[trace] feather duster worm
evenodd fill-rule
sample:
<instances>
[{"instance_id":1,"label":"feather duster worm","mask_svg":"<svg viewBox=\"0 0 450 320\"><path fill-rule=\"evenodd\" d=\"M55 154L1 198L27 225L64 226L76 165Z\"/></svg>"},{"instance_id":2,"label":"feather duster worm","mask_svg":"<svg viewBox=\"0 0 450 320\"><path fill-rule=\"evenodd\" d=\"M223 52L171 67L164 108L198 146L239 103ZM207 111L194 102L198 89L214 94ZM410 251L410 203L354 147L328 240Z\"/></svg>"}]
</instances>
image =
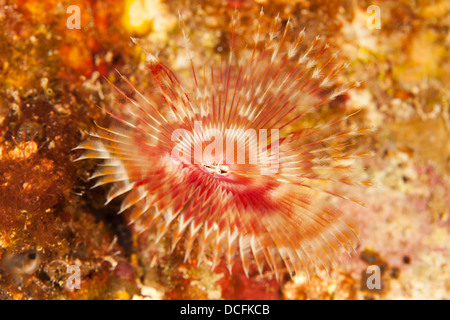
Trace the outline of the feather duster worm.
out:
<instances>
[{"instance_id":1,"label":"feather duster worm","mask_svg":"<svg viewBox=\"0 0 450 320\"><path fill-rule=\"evenodd\" d=\"M96 180L95 186L113 184L107 196L107 203L119 196L124 196L120 212L128 210L131 223L138 221L141 227L156 229L158 241L171 226L172 248L183 238L186 260L195 251L199 263L207 259L214 267L220 260L225 262L230 272L237 257L247 274L253 263L261 273L268 267L277 275L287 270L291 275L298 271L330 266L342 249L351 250L358 240L354 230L341 220L339 210L322 202L319 193L355 201L343 193L335 191L334 185L369 184L350 177L352 168L345 162L366 155L347 152L350 137L362 134L367 130L341 130L349 115L315 127L302 127L302 118L356 85L352 84L338 89L330 90L337 76L347 65L337 65L335 54L327 55L328 45L321 44L317 36L309 46L302 43L306 34L303 30L291 38L291 22L283 27L278 16L267 26L261 23L263 15L262 10L256 26L253 42L247 45L247 54L237 60L235 43L238 13L234 13L231 19L231 36L228 60L217 66L199 67L194 63L181 18L180 24L188 49L192 75L191 87L187 91L173 72L153 55L148 54L148 66L162 99L156 102L140 93L126 77L120 76L133 92L133 98L111 83L113 87L126 102L117 102L120 112L108 112L115 123L107 128L101 127L76 149L86 150L79 159L105 159L91 178Z\"/></svg>"}]
</instances>

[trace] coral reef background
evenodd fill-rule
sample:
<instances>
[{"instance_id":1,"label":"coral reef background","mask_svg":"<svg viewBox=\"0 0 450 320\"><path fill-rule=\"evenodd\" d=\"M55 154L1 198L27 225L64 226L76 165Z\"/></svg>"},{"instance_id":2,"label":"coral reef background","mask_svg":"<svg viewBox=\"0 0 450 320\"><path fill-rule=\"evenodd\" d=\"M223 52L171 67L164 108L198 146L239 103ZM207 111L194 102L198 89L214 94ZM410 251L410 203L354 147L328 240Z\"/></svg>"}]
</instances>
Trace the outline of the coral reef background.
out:
<instances>
[{"instance_id":1,"label":"coral reef background","mask_svg":"<svg viewBox=\"0 0 450 320\"><path fill-rule=\"evenodd\" d=\"M135 0L111 1L0 0L0 299L337 299L450 299L450 109L450 3L445 0L428 1L284 0L236 0L192 1ZM229 41L229 17L236 8L241 16L240 37L252 37L249 26L263 7L269 18L279 13L284 22L290 17L295 26L306 29L308 36L322 35L339 54L339 59L351 63L340 81L361 81L362 85L327 106L317 116L328 117L336 107L348 113L361 109L353 121L376 130L359 142L375 155L366 160L362 178L372 180L375 186L360 190L358 195L366 204L366 209L346 204L341 208L359 232L360 244L355 252L333 267L329 275L314 274L309 282L305 273L277 281L272 275L247 277L237 265L231 276L223 265L212 272L209 268L183 262L184 254L180 248L171 254L169 240L154 245L154 234L134 232L123 215L117 215L120 200L104 206L107 189L90 189L92 182L87 181L95 166L94 162L74 163L77 154L71 151L97 123L106 123L109 117L98 107L111 106L114 94L104 77L119 84L117 69L146 94L153 94L143 51L129 39L137 37L142 47L157 55L183 79L190 79L190 70L178 21L178 11L182 12L196 61L200 64L218 61L226 54ZM375 290L367 287L369 265L380 266L382 287ZM381 29L370 28L367 22L371 15L366 9L373 4L380 8ZM66 10L71 4L80 7L80 29L69 29L67 23L72 14ZM70 266L78 266L81 273L80 289L69 289Z\"/></svg>"}]
</instances>

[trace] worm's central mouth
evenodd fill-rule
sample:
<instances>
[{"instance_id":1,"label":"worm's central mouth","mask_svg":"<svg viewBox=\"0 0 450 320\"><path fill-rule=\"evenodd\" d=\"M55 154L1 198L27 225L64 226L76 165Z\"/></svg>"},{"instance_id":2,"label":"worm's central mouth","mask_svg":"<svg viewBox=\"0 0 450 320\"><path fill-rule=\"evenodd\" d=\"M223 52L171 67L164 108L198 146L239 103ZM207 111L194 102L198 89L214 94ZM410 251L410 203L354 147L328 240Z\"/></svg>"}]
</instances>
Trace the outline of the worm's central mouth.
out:
<instances>
[{"instance_id":1,"label":"worm's central mouth","mask_svg":"<svg viewBox=\"0 0 450 320\"><path fill-rule=\"evenodd\" d=\"M202 165L204 166L209 173L216 175L223 175L223 176L228 174L230 170L229 171L229 167L223 164L219 163L203 163Z\"/></svg>"}]
</instances>

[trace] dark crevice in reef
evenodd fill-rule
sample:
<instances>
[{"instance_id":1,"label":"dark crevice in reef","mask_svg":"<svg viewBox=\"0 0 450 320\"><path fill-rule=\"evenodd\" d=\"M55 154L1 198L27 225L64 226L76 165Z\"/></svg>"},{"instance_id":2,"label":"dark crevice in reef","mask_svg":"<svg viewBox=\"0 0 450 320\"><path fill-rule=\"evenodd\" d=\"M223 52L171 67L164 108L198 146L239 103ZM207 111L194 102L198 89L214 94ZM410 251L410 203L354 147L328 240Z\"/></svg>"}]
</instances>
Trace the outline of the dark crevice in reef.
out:
<instances>
[{"instance_id":1,"label":"dark crevice in reef","mask_svg":"<svg viewBox=\"0 0 450 320\"><path fill-rule=\"evenodd\" d=\"M108 189L102 188L98 188L94 189L87 189L82 198L85 200L86 209L93 214L97 222L103 222L107 228L111 231L111 233L117 237L117 242L123 250L123 255L128 258L133 253L132 234L124 215L118 213L120 209L120 199L116 199L112 201L106 206L103 205L106 199L105 195Z\"/></svg>"}]
</instances>

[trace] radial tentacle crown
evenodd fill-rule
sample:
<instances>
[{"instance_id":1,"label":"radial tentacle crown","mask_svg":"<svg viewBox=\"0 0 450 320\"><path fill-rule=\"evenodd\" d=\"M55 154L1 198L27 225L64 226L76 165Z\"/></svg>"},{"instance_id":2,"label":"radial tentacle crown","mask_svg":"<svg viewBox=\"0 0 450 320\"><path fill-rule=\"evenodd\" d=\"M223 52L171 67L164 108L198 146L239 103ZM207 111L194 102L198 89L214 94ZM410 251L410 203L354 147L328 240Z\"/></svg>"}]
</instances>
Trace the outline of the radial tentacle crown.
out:
<instances>
[{"instance_id":1,"label":"radial tentacle crown","mask_svg":"<svg viewBox=\"0 0 450 320\"><path fill-rule=\"evenodd\" d=\"M338 198L358 202L340 190L340 186L370 184L352 177L350 162L368 154L349 151L350 139L367 130L344 128L349 115L315 126L305 126L304 118L353 87L354 83L336 89L335 79L347 64L337 64L336 54L328 54L328 45L315 38L310 45L304 45L305 31L293 33L291 23L282 24L278 16L268 26L262 23L262 12L255 26L254 38L238 59L236 53L238 13L234 12L230 22L231 34L228 58L217 65L197 67L194 62L182 21L181 28L185 38L192 75L186 89L173 72L153 55L148 54L148 64L161 99L151 99L138 91L125 76L120 77L132 90L132 97L111 83L124 103L117 101L119 112L107 111L114 123L107 128L101 127L77 148L86 150L79 159L98 158L104 161L91 178L96 180L95 186L112 184L106 202L123 195L120 212L128 210L131 223L139 220L139 227L156 229L158 241L170 227L173 247L183 239L186 259L195 253L199 262L210 261L213 267L223 260L231 271L234 260L240 260L246 273L254 265L261 274L267 267L277 275L286 270L291 274L299 271L330 266L343 249L351 250L357 241L356 233L342 219L340 212L323 199Z\"/></svg>"}]
</instances>

